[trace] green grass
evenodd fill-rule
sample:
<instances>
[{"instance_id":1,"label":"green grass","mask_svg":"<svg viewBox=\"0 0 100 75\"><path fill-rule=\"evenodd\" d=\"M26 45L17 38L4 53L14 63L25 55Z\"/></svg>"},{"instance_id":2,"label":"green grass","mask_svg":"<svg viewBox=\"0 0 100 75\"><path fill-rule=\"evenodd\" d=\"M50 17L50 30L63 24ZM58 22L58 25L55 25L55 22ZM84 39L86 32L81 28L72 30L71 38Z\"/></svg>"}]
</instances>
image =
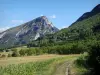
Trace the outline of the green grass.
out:
<instances>
[{"instance_id":1,"label":"green grass","mask_svg":"<svg viewBox=\"0 0 100 75\"><path fill-rule=\"evenodd\" d=\"M89 53L85 52L79 56L74 62L72 70L73 69L75 71L76 71L74 75L85 75L83 74L87 75L86 74L88 71L85 66L86 66L86 57L89 55L87 54Z\"/></svg>"},{"instance_id":2,"label":"green grass","mask_svg":"<svg viewBox=\"0 0 100 75\"><path fill-rule=\"evenodd\" d=\"M19 64L16 65L14 64L6 66L1 66L0 69L0 75L53 75L54 72L58 64L62 63L66 61L67 61L71 60L69 61L73 60L79 56L75 55L77 56L73 55L70 55L70 56L55 58L44 61L31 62L27 63Z\"/></svg>"},{"instance_id":3,"label":"green grass","mask_svg":"<svg viewBox=\"0 0 100 75\"><path fill-rule=\"evenodd\" d=\"M75 73L72 75L85 75L83 74L87 73L88 70L85 68L81 66L81 67L76 65L76 64L71 65L73 66L71 70Z\"/></svg>"}]
</instances>

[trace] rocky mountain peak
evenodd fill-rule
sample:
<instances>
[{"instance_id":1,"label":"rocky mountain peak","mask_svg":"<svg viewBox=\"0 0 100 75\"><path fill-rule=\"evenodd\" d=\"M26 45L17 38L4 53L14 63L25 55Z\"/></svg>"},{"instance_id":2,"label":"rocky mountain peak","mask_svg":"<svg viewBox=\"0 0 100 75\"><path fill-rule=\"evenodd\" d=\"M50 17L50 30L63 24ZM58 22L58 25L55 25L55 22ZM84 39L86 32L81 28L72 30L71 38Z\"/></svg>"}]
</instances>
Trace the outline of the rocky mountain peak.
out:
<instances>
[{"instance_id":1,"label":"rocky mountain peak","mask_svg":"<svg viewBox=\"0 0 100 75\"><path fill-rule=\"evenodd\" d=\"M54 26L53 26L52 22L50 22L46 16L39 16L41 17L37 17L37 18L30 21L19 26L12 28L9 29L5 31L0 34L0 46L2 46L6 45L8 47L16 45L25 44L26 44L31 41L38 39L40 37L42 37L47 34L52 34L58 31L58 29ZM10 41L10 45L9 43Z\"/></svg>"}]
</instances>

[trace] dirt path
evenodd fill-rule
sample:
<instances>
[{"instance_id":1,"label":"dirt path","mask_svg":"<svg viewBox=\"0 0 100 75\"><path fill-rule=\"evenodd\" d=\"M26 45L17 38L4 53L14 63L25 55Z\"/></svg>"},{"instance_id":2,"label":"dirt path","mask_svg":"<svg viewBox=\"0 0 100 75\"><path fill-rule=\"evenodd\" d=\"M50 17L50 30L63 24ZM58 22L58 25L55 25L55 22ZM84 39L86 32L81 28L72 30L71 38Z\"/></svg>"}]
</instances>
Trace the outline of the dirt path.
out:
<instances>
[{"instance_id":1,"label":"dirt path","mask_svg":"<svg viewBox=\"0 0 100 75\"><path fill-rule=\"evenodd\" d=\"M69 73L70 69L69 71L70 64L71 63L67 61L63 63L59 66L57 68L54 74L55 75L69 75L70 71Z\"/></svg>"}]
</instances>

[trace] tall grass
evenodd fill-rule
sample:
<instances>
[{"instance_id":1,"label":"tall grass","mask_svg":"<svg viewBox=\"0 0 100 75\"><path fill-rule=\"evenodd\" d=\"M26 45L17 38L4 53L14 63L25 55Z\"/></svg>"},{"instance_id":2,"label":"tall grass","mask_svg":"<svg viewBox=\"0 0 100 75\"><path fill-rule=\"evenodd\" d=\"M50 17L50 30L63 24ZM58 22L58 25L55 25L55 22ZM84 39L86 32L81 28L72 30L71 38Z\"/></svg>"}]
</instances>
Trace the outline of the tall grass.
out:
<instances>
[{"instance_id":1,"label":"tall grass","mask_svg":"<svg viewBox=\"0 0 100 75\"><path fill-rule=\"evenodd\" d=\"M87 64L86 66L86 61L88 54L89 53L85 52L79 56L75 61L74 69L77 71L75 75L86 75L88 74L84 74L88 72L87 68L86 70Z\"/></svg>"},{"instance_id":2,"label":"tall grass","mask_svg":"<svg viewBox=\"0 0 100 75\"><path fill-rule=\"evenodd\" d=\"M51 74L55 71L56 65L61 63L65 61L71 59L69 58L74 58L75 56L70 57L72 56L68 57L70 56L66 57L55 58L43 61L36 62L32 62L20 64L15 65L15 64L10 65L3 67L5 66L0 67L0 75L53 75Z\"/></svg>"}]
</instances>

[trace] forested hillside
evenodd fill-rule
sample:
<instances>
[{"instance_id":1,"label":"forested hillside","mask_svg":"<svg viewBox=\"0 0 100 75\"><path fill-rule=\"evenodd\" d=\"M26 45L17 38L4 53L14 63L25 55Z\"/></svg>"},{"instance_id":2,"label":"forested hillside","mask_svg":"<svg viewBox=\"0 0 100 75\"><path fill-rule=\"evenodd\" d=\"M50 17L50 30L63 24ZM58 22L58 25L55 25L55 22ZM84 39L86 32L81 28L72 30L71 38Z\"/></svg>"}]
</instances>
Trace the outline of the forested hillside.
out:
<instances>
[{"instance_id":1,"label":"forested hillside","mask_svg":"<svg viewBox=\"0 0 100 75\"><path fill-rule=\"evenodd\" d=\"M68 44L70 42L81 41L82 43L82 40L88 41L89 40L99 40L100 34L99 35L100 31L100 10L99 12L100 8L99 7L100 5L98 5L90 12L93 13L94 11L94 14L90 16L90 17L80 21L77 21L71 25L67 28L62 29L54 34L47 35L43 37L41 37L27 45L30 46L48 46L52 45L50 46L54 45L61 44L66 44L64 43Z\"/></svg>"}]
</instances>

